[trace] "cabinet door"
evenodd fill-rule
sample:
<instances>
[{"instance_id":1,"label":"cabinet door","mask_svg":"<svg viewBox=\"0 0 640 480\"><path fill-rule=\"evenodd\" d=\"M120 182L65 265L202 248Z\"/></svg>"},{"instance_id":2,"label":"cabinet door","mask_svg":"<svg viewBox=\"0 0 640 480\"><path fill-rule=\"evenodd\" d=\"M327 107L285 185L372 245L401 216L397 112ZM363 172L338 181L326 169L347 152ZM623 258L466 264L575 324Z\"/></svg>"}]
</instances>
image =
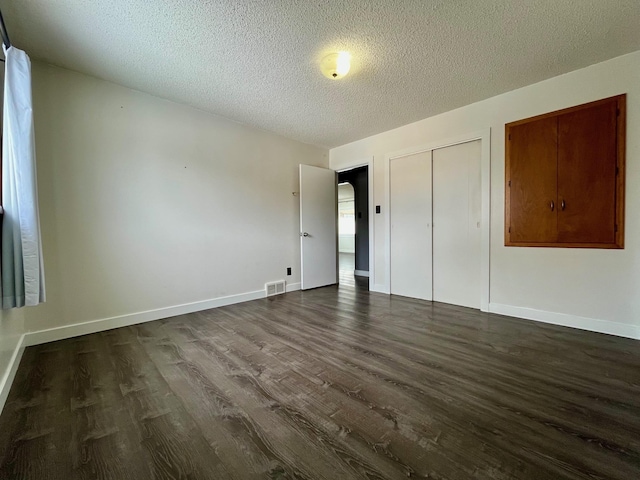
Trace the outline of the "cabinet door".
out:
<instances>
[{"instance_id":1,"label":"cabinet door","mask_svg":"<svg viewBox=\"0 0 640 480\"><path fill-rule=\"evenodd\" d=\"M564 243L595 244L615 244L617 131L617 103L614 99L609 102L564 114L558 117L558 241Z\"/></svg>"},{"instance_id":2,"label":"cabinet door","mask_svg":"<svg viewBox=\"0 0 640 480\"><path fill-rule=\"evenodd\" d=\"M554 243L557 239L557 135L558 121L556 117L552 117L509 126L507 132L507 163L506 167L507 177L507 214L508 224L505 236L505 245L521 244Z\"/></svg>"}]
</instances>

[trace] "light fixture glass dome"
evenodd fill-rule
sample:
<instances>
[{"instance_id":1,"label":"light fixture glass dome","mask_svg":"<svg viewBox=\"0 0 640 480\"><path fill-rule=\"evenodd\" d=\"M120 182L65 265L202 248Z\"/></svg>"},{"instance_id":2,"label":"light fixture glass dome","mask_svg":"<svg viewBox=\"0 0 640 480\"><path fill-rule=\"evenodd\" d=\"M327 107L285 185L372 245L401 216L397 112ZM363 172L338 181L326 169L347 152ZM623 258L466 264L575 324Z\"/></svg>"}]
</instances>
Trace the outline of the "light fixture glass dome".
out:
<instances>
[{"instance_id":1,"label":"light fixture glass dome","mask_svg":"<svg viewBox=\"0 0 640 480\"><path fill-rule=\"evenodd\" d=\"M350 69L351 56L348 52L342 51L341 52L329 54L322 59L321 64L321 70L324 76L331 79L339 79L344 77L348 73Z\"/></svg>"}]
</instances>

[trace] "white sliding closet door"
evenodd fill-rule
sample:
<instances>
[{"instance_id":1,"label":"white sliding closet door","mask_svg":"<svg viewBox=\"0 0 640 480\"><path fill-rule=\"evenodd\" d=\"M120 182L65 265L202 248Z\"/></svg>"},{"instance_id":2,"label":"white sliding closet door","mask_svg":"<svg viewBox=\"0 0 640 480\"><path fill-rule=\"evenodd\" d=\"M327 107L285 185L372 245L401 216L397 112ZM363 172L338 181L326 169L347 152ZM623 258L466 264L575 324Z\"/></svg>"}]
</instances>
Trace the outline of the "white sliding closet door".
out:
<instances>
[{"instance_id":1,"label":"white sliding closet door","mask_svg":"<svg viewBox=\"0 0 640 480\"><path fill-rule=\"evenodd\" d=\"M396 158L390 160L390 273L390 293L428 300L432 299L432 277L431 194L431 151Z\"/></svg>"},{"instance_id":2,"label":"white sliding closet door","mask_svg":"<svg viewBox=\"0 0 640 480\"><path fill-rule=\"evenodd\" d=\"M481 288L481 144L479 140L439 149L433 151L433 300L467 307L480 308Z\"/></svg>"}]
</instances>

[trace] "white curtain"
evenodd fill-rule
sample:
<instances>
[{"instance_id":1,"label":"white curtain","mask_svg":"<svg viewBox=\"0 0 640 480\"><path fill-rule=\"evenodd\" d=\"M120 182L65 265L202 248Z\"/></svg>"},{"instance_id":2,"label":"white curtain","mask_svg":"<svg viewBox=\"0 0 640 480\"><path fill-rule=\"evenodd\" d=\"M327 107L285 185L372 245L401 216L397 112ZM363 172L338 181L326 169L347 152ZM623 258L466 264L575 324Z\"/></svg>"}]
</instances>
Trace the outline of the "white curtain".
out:
<instances>
[{"instance_id":1,"label":"white curtain","mask_svg":"<svg viewBox=\"0 0 640 480\"><path fill-rule=\"evenodd\" d=\"M2 228L1 283L2 309L36 305L45 301L45 289L38 206L35 155L31 84L31 66L29 57L26 53L12 46L5 50L5 71L2 152L2 200L4 215Z\"/></svg>"}]
</instances>

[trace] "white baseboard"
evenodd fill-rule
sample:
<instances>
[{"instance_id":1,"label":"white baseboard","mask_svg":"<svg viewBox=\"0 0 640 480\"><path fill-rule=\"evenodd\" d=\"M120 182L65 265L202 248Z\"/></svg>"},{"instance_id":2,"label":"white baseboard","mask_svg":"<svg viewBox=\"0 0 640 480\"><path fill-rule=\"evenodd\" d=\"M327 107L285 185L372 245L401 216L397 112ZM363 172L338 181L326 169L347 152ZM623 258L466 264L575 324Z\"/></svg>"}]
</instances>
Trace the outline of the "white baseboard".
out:
<instances>
[{"instance_id":1,"label":"white baseboard","mask_svg":"<svg viewBox=\"0 0 640 480\"><path fill-rule=\"evenodd\" d=\"M286 286L286 292L290 292L300 290L301 288L301 283L299 282L297 283L290 283L292 284L287 283Z\"/></svg>"},{"instance_id":2,"label":"white baseboard","mask_svg":"<svg viewBox=\"0 0 640 480\"><path fill-rule=\"evenodd\" d=\"M265 290L251 292L197 302L119 316L101 319L65 326L32 332L26 333L24 346L31 346L112 329L171 317L248 301L265 297Z\"/></svg>"},{"instance_id":3,"label":"white baseboard","mask_svg":"<svg viewBox=\"0 0 640 480\"><path fill-rule=\"evenodd\" d=\"M354 275L359 276L365 277L369 277L369 271L359 270L354 270Z\"/></svg>"},{"instance_id":4,"label":"white baseboard","mask_svg":"<svg viewBox=\"0 0 640 480\"><path fill-rule=\"evenodd\" d=\"M489 312L494 313L552 324L623 337L640 340L640 326L578 316L539 310L529 308L506 305L494 303L489 303Z\"/></svg>"},{"instance_id":5,"label":"white baseboard","mask_svg":"<svg viewBox=\"0 0 640 480\"><path fill-rule=\"evenodd\" d=\"M12 385L25 348L25 335L21 335L16 346L4 375L0 380L0 413L2 412L10 391L11 385Z\"/></svg>"}]
</instances>

